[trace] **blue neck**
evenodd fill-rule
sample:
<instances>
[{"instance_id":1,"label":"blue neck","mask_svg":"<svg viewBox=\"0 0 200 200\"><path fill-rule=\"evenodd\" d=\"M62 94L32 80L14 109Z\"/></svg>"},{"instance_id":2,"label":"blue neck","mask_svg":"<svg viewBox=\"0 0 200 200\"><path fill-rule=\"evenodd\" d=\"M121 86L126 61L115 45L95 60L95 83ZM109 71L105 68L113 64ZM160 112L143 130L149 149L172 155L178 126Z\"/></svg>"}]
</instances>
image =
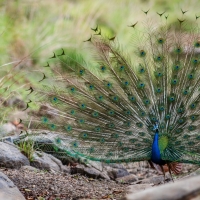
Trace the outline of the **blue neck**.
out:
<instances>
[{"instance_id":1,"label":"blue neck","mask_svg":"<svg viewBox=\"0 0 200 200\"><path fill-rule=\"evenodd\" d=\"M162 165L165 163L161 158L160 150L159 147L158 142L159 138L158 131L157 129L154 136L154 138L152 146L152 152L151 159L154 163Z\"/></svg>"}]
</instances>

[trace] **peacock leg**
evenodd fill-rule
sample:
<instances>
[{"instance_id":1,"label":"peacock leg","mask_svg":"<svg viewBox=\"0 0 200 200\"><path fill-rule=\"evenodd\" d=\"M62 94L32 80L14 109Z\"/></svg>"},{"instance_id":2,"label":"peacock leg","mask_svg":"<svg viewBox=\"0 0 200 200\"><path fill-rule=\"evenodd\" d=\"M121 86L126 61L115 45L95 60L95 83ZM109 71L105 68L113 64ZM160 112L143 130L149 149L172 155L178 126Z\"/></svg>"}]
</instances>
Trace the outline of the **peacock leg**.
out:
<instances>
[{"instance_id":1,"label":"peacock leg","mask_svg":"<svg viewBox=\"0 0 200 200\"><path fill-rule=\"evenodd\" d=\"M165 181L165 172L163 166L164 165L159 165L161 168L162 172L164 176L164 183Z\"/></svg>"},{"instance_id":2,"label":"peacock leg","mask_svg":"<svg viewBox=\"0 0 200 200\"><path fill-rule=\"evenodd\" d=\"M172 174L171 168L169 163L167 163L167 164L169 171L170 174L173 182L174 182L174 180Z\"/></svg>"}]
</instances>

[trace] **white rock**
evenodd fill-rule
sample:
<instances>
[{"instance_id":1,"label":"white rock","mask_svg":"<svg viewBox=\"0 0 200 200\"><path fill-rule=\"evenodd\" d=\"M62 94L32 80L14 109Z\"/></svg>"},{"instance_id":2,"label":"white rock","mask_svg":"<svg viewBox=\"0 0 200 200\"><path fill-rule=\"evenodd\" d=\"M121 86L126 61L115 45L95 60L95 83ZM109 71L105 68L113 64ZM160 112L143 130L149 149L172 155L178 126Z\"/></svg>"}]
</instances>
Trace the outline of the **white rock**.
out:
<instances>
[{"instance_id":1,"label":"white rock","mask_svg":"<svg viewBox=\"0 0 200 200\"><path fill-rule=\"evenodd\" d=\"M186 199L190 199L194 198L196 199L200 199L200 196L197 195L200 193L200 176L195 176L197 177L192 177L185 179L176 181L174 184L173 182L171 183L165 184L138 192L133 191L132 193L128 194L127 195L125 199L128 200L169 200Z\"/></svg>"}]
</instances>

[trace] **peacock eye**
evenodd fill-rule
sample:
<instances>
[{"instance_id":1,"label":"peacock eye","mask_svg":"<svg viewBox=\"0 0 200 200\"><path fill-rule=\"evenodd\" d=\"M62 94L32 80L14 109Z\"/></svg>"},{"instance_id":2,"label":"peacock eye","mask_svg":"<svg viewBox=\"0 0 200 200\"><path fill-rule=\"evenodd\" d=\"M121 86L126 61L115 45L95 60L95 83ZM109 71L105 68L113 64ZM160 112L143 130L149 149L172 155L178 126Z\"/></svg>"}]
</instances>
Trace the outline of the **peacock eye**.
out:
<instances>
[{"instance_id":1,"label":"peacock eye","mask_svg":"<svg viewBox=\"0 0 200 200\"><path fill-rule=\"evenodd\" d=\"M145 116L145 112L141 112L141 116Z\"/></svg>"},{"instance_id":2,"label":"peacock eye","mask_svg":"<svg viewBox=\"0 0 200 200\"><path fill-rule=\"evenodd\" d=\"M168 99L170 103L173 103L175 100L175 96L173 95L174 96L169 96Z\"/></svg>"},{"instance_id":3,"label":"peacock eye","mask_svg":"<svg viewBox=\"0 0 200 200\"><path fill-rule=\"evenodd\" d=\"M197 136L196 139L199 140L200 140L200 136Z\"/></svg>"},{"instance_id":4,"label":"peacock eye","mask_svg":"<svg viewBox=\"0 0 200 200\"><path fill-rule=\"evenodd\" d=\"M196 42L194 46L197 48L199 48L200 46L200 42Z\"/></svg>"},{"instance_id":5,"label":"peacock eye","mask_svg":"<svg viewBox=\"0 0 200 200\"><path fill-rule=\"evenodd\" d=\"M159 56L157 56L157 58L156 56L154 60L158 62L161 61L162 61L163 57Z\"/></svg>"},{"instance_id":6,"label":"peacock eye","mask_svg":"<svg viewBox=\"0 0 200 200\"><path fill-rule=\"evenodd\" d=\"M71 114L75 114L75 110L71 110L70 112Z\"/></svg>"},{"instance_id":7,"label":"peacock eye","mask_svg":"<svg viewBox=\"0 0 200 200\"><path fill-rule=\"evenodd\" d=\"M106 69L106 67L105 66L101 66L100 68L103 73Z\"/></svg>"},{"instance_id":8,"label":"peacock eye","mask_svg":"<svg viewBox=\"0 0 200 200\"><path fill-rule=\"evenodd\" d=\"M196 104L194 103L190 105L190 108L193 109L196 107Z\"/></svg>"},{"instance_id":9,"label":"peacock eye","mask_svg":"<svg viewBox=\"0 0 200 200\"><path fill-rule=\"evenodd\" d=\"M129 115L132 113L130 111L126 111L126 114Z\"/></svg>"},{"instance_id":10,"label":"peacock eye","mask_svg":"<svg viewBox=\"0 0 200 200\"><path fill-rule=\"evenodd\" d=\"M125 81L125 85L128 85L130 83L127 81Z\"/></svg>"},{"instance_id":11,"label":"peacock eye","mask_svg":"<svg viewBox=\"0 0 200 200\"><path fill-rule=\"evenodd\" d=\"M161 72L157 72L156 75L158 77L162 77L163 74Z\"/></svg>"},{"instance_id":12,"label":"peacock eye","mask_svg":"<svg viewBox=\"0 0 200 200\"><path fill-rule=\"evenodd\" d=\"M160 106L159 109L160 111L164 111L165 110L164 106Z\"/></svg>"},{"instance_id":13,"label":"peacock eye","mask_svg":"<svg viewBox=\"0 0 200 200\"><path fill-rule=\"evenodd\" d=\"M57 138L56 141L56 143L60 144L61 143L61 139L59 138Z\"/></svg>"},{"instance_id":14,"label":"peacock eye","mask_svg":"<svg viewBox=\"0 0 200 200\"><path fill-rule=\"evenodd\" d=\"M194 80L194 75L193 74L189 74L188 77L188 79L192 80L193 78Z\"/></svg>"},{"instance_id":15,"label":"peacock eye","mask_svg":"<svg viewBox=\"0 0 200 200\"><path fill-rule=\"evenodd\" d=\"M140 56L143 57L146 55L145 51L143 50L140 51Z\"/></svg>"},{"instance_id":16,"label":"peacock eye","mask_svg":"<svg viewBox=\"0 0 200 200\"><path fill-rule=\"evenodd\" d=\"M178 82L178 80L177 79L173 79L171 82L172 85L176 85Z\"/></svg>"},{"instance_id":17,"label":"peacock eye","mask_svg":"<svg viewBox=\"0 0 200 200\"><path fill-rule=\"evenodd\" d=\"M78 143L76 142L74 142L73 145L73 147L78 147Z\"/></svg>"},{"instance_id":18,"label":"peacock eye","mask_svg":"<svg viewBox=\"0 0 200 200\"><path fill-rule=\"evenodd\" d=\"M150 104L150 102L147 98L145 101L144 99L144 104L146 105Z\"/></svg>"},{"instance_id":19,"label":"peacock eye","mask_svg":"<svg viewBox=\"0 0 200 200\"><path fill-rule=\"evenodd\" d=\"M71 88L71 92L75 92L75 88L73 88L75 87Z\"/></svg>"},{"instance_id":20,"label":"peacock eye","mask_svg":"<svg viewBox=\"0 0 200 200\"><path fill-rule=\"evenodd\" d=\"M72 129L70 125L69 127L68 125L67 130L71 130Z\"/></svg>"},{"instance_id":21,"label":"peacock eye","mask_svg":"<svg viewBox=\"0 0 200 200\"><path fill-rule=\"evenodd\" d=\"M159 44L163 44L164 42L165 41L161 38L159 38L158 41Z\"/></svg>"}]
</instances>

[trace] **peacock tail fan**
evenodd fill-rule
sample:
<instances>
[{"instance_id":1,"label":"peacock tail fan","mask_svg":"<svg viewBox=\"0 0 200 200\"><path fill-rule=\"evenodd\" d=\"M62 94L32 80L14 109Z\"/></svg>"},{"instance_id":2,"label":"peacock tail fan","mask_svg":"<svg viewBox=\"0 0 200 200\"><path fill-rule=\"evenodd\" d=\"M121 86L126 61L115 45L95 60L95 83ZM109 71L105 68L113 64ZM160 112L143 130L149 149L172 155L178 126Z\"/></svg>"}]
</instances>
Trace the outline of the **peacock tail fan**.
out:
<instances>
[{"instance_id":1,"label":"peacock tail fan","mask_svg":"<svg viewBox=\"0 0 200 200\"><path fill-rule=\"evenodd\" d=\"M193 23L187 23L187 19L180 18L170 27L167 16L158 16L161 26L157 26L148 19L142 30L139 22L133 27L129 28L132 32L134 39L131 52L125 53L117 39L104 37L99 27L87 42L95 56L95 62L88 63L76 54L70 56L63 50L54 54L45 67L44 77L31 95L36 96L35 103L40 105L43 110L40 114L31 117L29 123L32 133L48 129L52 133L56 133L52 140L55 144L68 154L75 156L82 156L88 159L107 162L131 162L151 159L152 144L155 132L154 125L158 122L159 132L159 148L164 161L200 164L200 103L200 61L199 57L200 43L198 20L194 18Z\"/></svg>"}]
</instances>

